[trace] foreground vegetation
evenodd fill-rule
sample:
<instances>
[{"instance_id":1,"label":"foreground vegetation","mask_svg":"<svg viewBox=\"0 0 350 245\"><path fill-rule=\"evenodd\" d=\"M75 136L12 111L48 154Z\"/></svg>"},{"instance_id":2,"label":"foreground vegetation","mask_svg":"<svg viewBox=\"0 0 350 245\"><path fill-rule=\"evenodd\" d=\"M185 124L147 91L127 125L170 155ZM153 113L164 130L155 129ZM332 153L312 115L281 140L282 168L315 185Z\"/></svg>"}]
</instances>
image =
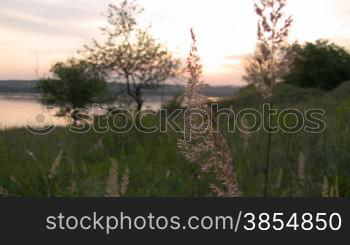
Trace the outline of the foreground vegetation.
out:
<instances>
[{"instance_id":1,"label":"foreground vegetation","mask_svg":"<svg viewBox=\"0 0 350 245\"><path fill-rule=\"evenodd\" d=\"M255 52L246 59L246 80L250 86L242 90L232 98L221 102L221 109L232 108L237 114L241 109L252 108L261 112L264 103L280 111L286 108L298 109L303 112L316 108L327 111L323 120L328 128L318 133L308 133L304 131L268 133L261 129L253 133L236 131L229 134L225 122L207 119L207 129L196 120L184 120L190 130L199 128L203 130L189 142L179 141L180 136L172 132L146 134L135 129L123 134L90 132L81 134L73 133L66 128L57 128L49 134L43 136L35 135L22 128L0 131L0 196L45 196L49 197L76 196L146 196L189 196L194 197L223 196L231 197L240 196L318 196L331 197L350 196L349 156L350 148L349 126L350 98L350 83L341 83L349 79L350 55L347 50L325 41L313 43L286 45L293 17L285 14L286 0L261 0L254 3L258 21L257 44ZM36 84L37 91L41 93L42 104L60 106L60 116L73 115L75 127L85 118L78 117L78 112L94 103L104 104L118 100L118 95L127 94L134 103L138 111L142 109L144 90L160 89L167 79L180 78L183 73L181 62L164 46L151 36L148 28L140 28L136 20L142 8L132 1L124 0L117 4L110 4L107 13L107 26L101 29L106 39L100 43L95 40L81 51L83 60L72 60L58 63L52 67L53 77L42 79ZM202 66L197 51L195 32L191 29L192 45L186 64L188 79L184 99L185 103L181 103L181 96L177 97L164 108L171 110L185 105L187 109L202 109L197 118L207 111L207 102L203 98ZM280 125L294 125L296 120L292 118L284 119L274 116L271 121ZM112 88L117 89L119 84L107 85L106 81L125 82L125 87L115 95L108 95ZM156 118L146 117L146 123L150 125L157 123ZM230 122L243 119L231 115ZM220 126L220 132L213 132L216 125ZM253 120L245 118L248 124ZM12 90L5 86L5 91Z\"/></svg>"},{"instance_id":2,"label":"foreground vegetation","mask_svg":"<svg viewBox=\"0 0 350 245\"><path fill-rule=\"evenodd\" d=\"M277 86L274 90L274 95L270 100L279 111L288 108L298 109L303 112L313 108L319 108L326 111L324 118L326 125L326 130L321 133L314 134L301 131L297 133L280 133L272 135L270 174L268 189L268 196L321 197L342 197L350 195L350 134L349 130L350 114L350 85L348 81L329 93L314 89L303 89L284 84ZM227 137L234 153L235 159L241 186L246 196L259 196L263 191L263 182L267 142L267 133L261 130L257 133L251 134L236 133ZM259 96L254 89L245 89L232 100L224 102L224 107L231 106L237 110L244 108L255 108L260 110L264 99ZM283 122L289 125L294 125L295 121L291 121Z\"/></svg>"},{"instance_id":3,"label":"foreground vegetation","mask_svg":"<svg viewBox=\"0 0 350 245\"><path fill-rule=\"evenodd\" d=\"M57 128L50 134L43 136L33 135L25 129L11 129L0 132L0 196L36 197L51 196L57 197L80 196L96 197L105 195L107 180L112 159L117 159L121 174L127 167L130 171L129 178L130 182L125 196L136 197L199 197L212 196L209 186L213 180L211 176L205 176L199 180L196 178L197 170L195 166L187 162L177 148L177 136L174 132L146 134L133 130L126 134L118 134L114 133L100 134L92 132L81 134L70 133L66 128ZM271 165L268 186L268 196L343 196L350 196L350 134L349 130L350 114L350 83L344 83L334 91L328 92L312 89L302 89L287 85L276 86L272 100L273 104L280 109L288 107L304 110L312 108L321 108L327 111L326 120L327 128L323 133L313 134L302 132L290 134L284 133L274 134L272 138ZM253 134L229 133L222 126L222 132L227 139L233 155L240 187L244 196L263 196L264 162L266 154L267 133L262 131ZM222 103L222 107L232 107L236 111L242 108L256 108L260 110L264 100L254 88L250 87L242 90L235 97ZM173 109L180 105L172 101L166 109ZM149 118L149 124L153 119Z\"/></svg>"}]
</instances>

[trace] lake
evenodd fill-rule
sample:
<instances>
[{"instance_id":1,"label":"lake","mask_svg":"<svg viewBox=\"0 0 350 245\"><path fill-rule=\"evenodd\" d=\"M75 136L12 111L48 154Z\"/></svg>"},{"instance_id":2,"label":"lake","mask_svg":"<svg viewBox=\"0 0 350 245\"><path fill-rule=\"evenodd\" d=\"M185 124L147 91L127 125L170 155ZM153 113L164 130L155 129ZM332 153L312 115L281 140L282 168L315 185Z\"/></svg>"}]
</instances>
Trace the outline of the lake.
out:
<instances>
[{"instance_id":1,"label":"lake","mask_svg":"<svg viewBox=\"0 0 350 245\"><path fill-rule=\"evenodd\" d=\"M41 126L49 124L60 125L62 126L67 124L67 121L65 119L56 117L54 116L58 109L54 109L49 111L45 111L45 108L34 95L16 95L10 94L12 95L0 95L0 128L3 129L17 127L22 127L30 125L33 126ZM167 101L171 100L172 96L145 96L145 103L143 109L159 110L162 104L166 103Z\"/></svg>"}]
</instances>

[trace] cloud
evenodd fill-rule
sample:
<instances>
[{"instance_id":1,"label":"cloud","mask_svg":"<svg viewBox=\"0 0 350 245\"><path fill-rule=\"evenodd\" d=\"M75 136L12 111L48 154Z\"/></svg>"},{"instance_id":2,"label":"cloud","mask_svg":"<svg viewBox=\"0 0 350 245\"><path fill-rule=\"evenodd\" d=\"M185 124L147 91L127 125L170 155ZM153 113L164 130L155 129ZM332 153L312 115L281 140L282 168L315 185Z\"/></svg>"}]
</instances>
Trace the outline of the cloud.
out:
<instances>
[{"instance_id":1,"label":"cloud","mask_svg":"<svg viewBox=\"0 0 350 245\"><path fill-rule=\"evenodd\" d=\"M70 1L75 4L69 4L65 1L50 1L50 4L45 1L39 0L33 1L7 0L3 0L1 9L0 10L0 23L4 29L16 30L21 33L32 33L37 35L66 36L85 37L93 28L96 29L96 24L102 18L100 14L93 9L97 8L91 5L89 9L84 5L79 5L78 1Z\"/></svg>"},{"instance_id":2,"label":"cloud","mask_svg":"<svg viewBox=\"0 0 350 245\"><path fill-rule=\"evenodd\" d=\"M74 21L78 21L91 18L91 16L95 16L101 13L95 11L98 10L105 6L108 1L104 0L84 0L86 1L78 0L71 1L63 0L49 0L51 1L43 0L2 0L1 4L2 8L11 9L16 12L20 12L25 13L41 18L49 20Z\"/></svg>"},{"instance_id":3,"label":"cloud","mask_svg":"<svg viewBox=\"0 0 350 245\"><path fill-rule=\"evenodd\" d=\"M239 82L243 71L240 61L250 52L254 51L256 31L256 20L251 1L243 0L218 0L214 1L192 0L167 0L163 1L147 0L135 0L146 9L140 22L145 25L152 21L152 33L161 41L166 43L171 50L177 51L181 57L186 57L190 46L189 28L194 27L198 37L198 46L201 57L206 69L206 80L221 83ZM1 0L0 17L0 52L2 56L0 63L0 79L22 77L26 74L32 74L35 53L40 52L42 71L46 71L52 62L70 56L84 44L89 42L91 38L96 38L100 37L99 27L105 24L105 18L100 14L105 11L110 0ZM346 46L350 48L350 0L289 0L288 9L295 19L290 38L302 41L311 41L321 38L327 38ZM28 80L34 77L28 75Z\"/></svg>"}]
</instances>

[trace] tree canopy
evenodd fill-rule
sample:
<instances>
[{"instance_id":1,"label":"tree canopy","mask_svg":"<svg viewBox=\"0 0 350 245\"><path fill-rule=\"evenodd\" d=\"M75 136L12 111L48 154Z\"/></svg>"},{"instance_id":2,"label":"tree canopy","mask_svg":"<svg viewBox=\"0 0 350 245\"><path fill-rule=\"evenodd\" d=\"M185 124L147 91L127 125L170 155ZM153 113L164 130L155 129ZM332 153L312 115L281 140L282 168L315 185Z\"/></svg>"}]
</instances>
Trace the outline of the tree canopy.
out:
<instances>
[{"instance_id":1,"label":"tree canopy","mask_svg":"<svg viewBox=\"0 0 350 245\"><path fill-rule=\"evenodd\" d=\"M350 54L346 49L328 41L324 40L319 40L314 43L308 42L304 45L294 44L296 46L297 54L290 68L289 72L285 77L285 82L305 88L318 88L324 90L331 90L339 86L342 82L350 80Z\"/></svg>"},{"instance_id":2,"label":"tree canopy","mask_svg":"<svg viewBox=\"0 0 350 245\"><path fill-rule=\"evenodd\" d=\"M96 102L97 97L103 93L106 89L106 82L104 79L102 74L87 62L74 59L70 59L66 62L59 62L53 65L51 69L53 76L50 78L45 78L38 81L36 88L41 94L42 104L58 106L61 109L57 116L65 116L74 110L83 109L88 105ZM76 122L76 112L72 119Z\"/></svg>"},{"instance_id":3,"label":"tree canopy","mask_svg":"<svg viewBox=\"0 0 350 245\"><path fill-rule=\"evenodd\" d=\"M174 58L171 52L151 35L148 28L140 28L137 23L136 16L144 10L132 1L125 0L117 4L110 4L107 13L107 27L101 29L103 34L106 38L106 42L98 42L94 40L92 45L86 46L84 52L89 62L96 64L97 67L109 75L109 78L126 84L126 92L137 104L137 109L140 110L144 102L142 92L145 89L152 89L157 88L168 79L176 77L180 65L180 61Z\"/></svg>"}]
</instances>

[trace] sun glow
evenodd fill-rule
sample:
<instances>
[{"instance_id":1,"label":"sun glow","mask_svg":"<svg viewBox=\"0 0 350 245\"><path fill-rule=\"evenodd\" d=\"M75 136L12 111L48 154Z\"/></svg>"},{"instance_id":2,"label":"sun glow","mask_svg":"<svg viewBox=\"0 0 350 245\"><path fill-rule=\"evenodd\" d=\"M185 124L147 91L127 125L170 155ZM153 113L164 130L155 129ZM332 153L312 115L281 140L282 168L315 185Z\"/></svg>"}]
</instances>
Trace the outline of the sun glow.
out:
<instances>
[{"instance_id":1,"label":"sun glow","mask_svg":"<svg viewBox=\"0 0 350 245\"><path fill-rule=\"evenodd\" d=\"M242 84L242 59L254 50L256 34L256 17L254 13L253 1L241 0L218 0L214 1L192 0L168 0L164 1L144 0L136 0L145 10L140 19L140 23L145 26L152 24L151 30L155 37L166 44L177 55L182 58L186 57L190 48L189 28L194 28L198 38L198 47L204 67L205 80L216 84L231 83ZM35 0L31 1L21 0L15 1L3 0L0 10L0 52L1 56L0 65L0 79L30 79L35 78L35 72L36 55L40 55L39 69L41 75L46 74L51 64L55 62L76 54L79 49L93 38L99 38L99 27L105 23L105 18L100 14L106 10L107 4L110 0L77 0L73 2L67 0L53 1L48 4L45 0ZM321 38L331 39L343 45L347 45L350 38L350 20L347 15L350 11L350 4L348 0L289 0L287 11L294 16L295 22L292 28L290 40L311 41Z\"/></svg>"}]
</instances>

